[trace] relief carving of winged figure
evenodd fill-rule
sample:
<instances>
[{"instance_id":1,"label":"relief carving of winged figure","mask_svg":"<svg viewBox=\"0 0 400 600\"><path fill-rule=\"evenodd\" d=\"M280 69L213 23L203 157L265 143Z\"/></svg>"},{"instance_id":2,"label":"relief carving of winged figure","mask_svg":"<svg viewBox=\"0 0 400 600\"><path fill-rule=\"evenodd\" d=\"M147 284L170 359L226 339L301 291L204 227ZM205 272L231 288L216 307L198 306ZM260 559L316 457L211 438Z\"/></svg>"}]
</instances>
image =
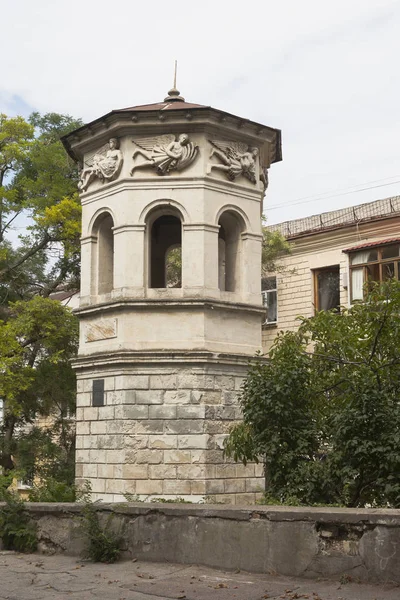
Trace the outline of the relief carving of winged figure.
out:
<instances>
[{"instance_id":1,"label":"relief carving of winged figure","mask_svg":"<svg viewBox=\"0 0 400 600\"><path fill-rule=\"evenodd\" d=\"M156 137L142 138L137 141L133 139L133 143L138 147L134 152L132 158L134 159L139 155L146 159L146 160L134 165L129 173L132 175L136 169L147 168L151 168L155 169L158 175L168 175L172 170L181 171L192 163L198 155L199 148L190 141L188 134L180 134L177 140L174 134L168 134Z\"/></svg>"},{"instance_id":2,"label":"relief carving of winged figure","mask_svg":"<svg viewBox=\"0 0 400 600\"><path fill-rule=\"evenodd\" d=\"M82 191L86 191L91 182L97 178L103 182L113 180L119 175L123 161L123 156L119 146L119 140L116 138L111 138L108 143L91 155L87 156L85 162L86 168L82 169L80 176L80 180L78 184L78 189Z\"/></svg>"},{"instance_id":3,"label":"relief carving of winged figure","mask_svg":"<svg viewBox=\"0 0 400 600\"><path fill-rule=\"evenodd\" d=\"M246 144L239 142L213 140L209 140L213 147L210 154L210 160L214 155L220 160L222 164L209 163L208 170L210 173L212 169L217 169L225 172L229 180L234 181L238 176L242 175L254 184L257 182L256 173L256 163L259 152L258 147L250 147Z\"/></svg>"}]
</instances>

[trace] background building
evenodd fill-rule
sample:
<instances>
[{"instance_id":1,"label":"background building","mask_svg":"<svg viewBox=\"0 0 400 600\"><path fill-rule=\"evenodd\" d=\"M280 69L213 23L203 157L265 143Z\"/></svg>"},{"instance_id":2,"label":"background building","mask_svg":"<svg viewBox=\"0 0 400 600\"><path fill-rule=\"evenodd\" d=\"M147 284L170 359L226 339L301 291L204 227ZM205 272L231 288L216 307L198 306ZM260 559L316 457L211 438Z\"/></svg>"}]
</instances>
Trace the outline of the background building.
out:
<instances>
[{"instance_id":1,"label":"background building","mask_svg":"<svg viewBox=\"0 0 400 600\"><path fill-rule=\"evenodd\" d=\"M338 309L340 305L349 306L353 301L362 300L364 284L369 281L383 281L393 277L399 280L400 244L400 197L397 196L336 211L328 212L271 226L270 230L279 230L292 244L292 253L279 259L279 271L263 279L263 293L267 311L263 329L263 351L268 352L279 330L295 330L298 325L297 316L311 317L318 310Z\"/></svg>"}]
</instances>

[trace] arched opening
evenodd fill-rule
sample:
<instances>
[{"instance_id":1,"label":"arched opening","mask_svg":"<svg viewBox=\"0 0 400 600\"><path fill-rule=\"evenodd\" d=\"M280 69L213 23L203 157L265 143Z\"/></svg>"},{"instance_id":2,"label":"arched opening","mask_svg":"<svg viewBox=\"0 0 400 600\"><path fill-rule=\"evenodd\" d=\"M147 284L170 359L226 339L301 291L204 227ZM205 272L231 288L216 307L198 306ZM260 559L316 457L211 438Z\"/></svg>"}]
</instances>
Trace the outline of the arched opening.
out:
<instances>
[{"instance_id":1,"label":"arched opening","mask_svg":"<svg viewBox=\"0 0 400 600\"><path fill-rule=\"evenodd\" d=\"M241 219L234 213L230 211L226 211L221 216L219 220L218 253L218 277L219 287L220 291L236 292L240 290L241 270L241 261L242 245L241 234L244 229L244 225Z\"/></svg>"},{"instance_id":2,"label":"arched opening","mask_svg":"<svg viewBox=\"0 0 400 600\"><path fill-rule=\"evenodd\" d=\"M93 234L97 239L97 251L95 259L92 264L93 274L92 280L94 285L93 286L99 295L110 293L113 288L114 256L114 252L113 219L109 213L102 213L95 222L93 229Z\"/></svg>"},{"instance_id":3,"label":"arched opening","mask_svg":"<svg viewBox=\"0 0 400 600\"><path fill-rule=\"evenodd\" d=\"M181 256L182 234L182 226L180 217L170 214L164 214L153 221L150 230L150 261L149 286L152 288L160 288L173 287L177 288L182 286L181 278L182 266Z\"/></svg>"}]
</instances>

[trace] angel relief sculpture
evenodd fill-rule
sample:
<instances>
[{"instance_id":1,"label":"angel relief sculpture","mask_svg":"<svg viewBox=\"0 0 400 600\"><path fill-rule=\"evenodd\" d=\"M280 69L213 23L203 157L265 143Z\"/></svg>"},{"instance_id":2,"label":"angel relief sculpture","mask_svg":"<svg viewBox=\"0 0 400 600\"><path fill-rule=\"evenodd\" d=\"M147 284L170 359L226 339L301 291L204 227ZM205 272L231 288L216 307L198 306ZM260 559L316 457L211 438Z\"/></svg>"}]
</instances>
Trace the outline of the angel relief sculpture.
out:
<instances>
[{"instance_id":1,"label":"angel relief sculpture","mask_svg":"<svg viewBox=\"0 0 400 600\"><path fill-rule=\"evenodd\" d=\"M234 181L238 176L242 175L254 184L257 182L256 171L256 162L258 157L259 151L257 147L250 147L244 143L231 141L229 142L217 140L208 140L214 146L210 154L210 160L214 155L220 160L222 164L209 163L208 168L208 173L213 169L217 169L225 172L229 180Z\"/></svg>"},{"instance_id":2,"label":"angel relief sculpture","mask_svg":"<svg viewBox=\"0 0 400 600\"><path fill-rule=\"evenodd\" d=\"M181 171L194 162L198 154L199 148L191 142L187 134L179 134L178 139L172 134L167 134L162 136L154 137L142 138L137 141L133 139L133 143L138 147L134 152L132 158L134 159L139 155L145 159L132 167L130 173L132 176L136 169L147 168L151 168L155 169L158 175L168 175L172 170Z\"/></svg>"},{"instance_id":3,"label":"angel relief sculpture","mask_svg":"<svg viewBox=\"0 0 400 600\"><path fill-rule=\"evenodd\" d=\"M119 175L123 161L123 156L119 146L119 140L116 138L111 138L108 143L94 153L86 157L85 162L86 168L82 169L80 176L80 180L78 184L78 189L82 191L86 191L91 182L98 177L102 182L111 181Z\"/></svg>"}]
</instances>

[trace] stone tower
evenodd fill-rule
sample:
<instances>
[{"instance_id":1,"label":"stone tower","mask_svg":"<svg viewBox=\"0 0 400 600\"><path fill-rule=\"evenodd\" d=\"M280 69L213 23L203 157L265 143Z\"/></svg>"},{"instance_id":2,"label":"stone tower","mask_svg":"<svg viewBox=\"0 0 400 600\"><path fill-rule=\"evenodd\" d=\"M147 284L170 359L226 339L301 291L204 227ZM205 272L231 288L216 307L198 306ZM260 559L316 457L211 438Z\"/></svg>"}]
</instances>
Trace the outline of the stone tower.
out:
<instances>
[{"instance_id":1,"label":"stone tower","mask_svg":"<svg viewBox=\"0 0 400 600\"><path fill-rule=\"evenodd\" d=\"M262 299L260 291L262 231L260 218L269 164L281 160L280 131L215 109L185 102L174 87L163 102L113 111L66 136L62 142L81 168L80 188L82 207L82 265L80 309L80 347L75 366L78 379L77 408L77 479L90 480L95 499L122 501L125 494L169 498L182 497L197 501L207 497L236 504L253 502L263 487L262 468L253 464L246 467L223 460L223 441L231 423L240 418L237 397L250 357L261 348Z\"/></svg>"}]
</instances>

